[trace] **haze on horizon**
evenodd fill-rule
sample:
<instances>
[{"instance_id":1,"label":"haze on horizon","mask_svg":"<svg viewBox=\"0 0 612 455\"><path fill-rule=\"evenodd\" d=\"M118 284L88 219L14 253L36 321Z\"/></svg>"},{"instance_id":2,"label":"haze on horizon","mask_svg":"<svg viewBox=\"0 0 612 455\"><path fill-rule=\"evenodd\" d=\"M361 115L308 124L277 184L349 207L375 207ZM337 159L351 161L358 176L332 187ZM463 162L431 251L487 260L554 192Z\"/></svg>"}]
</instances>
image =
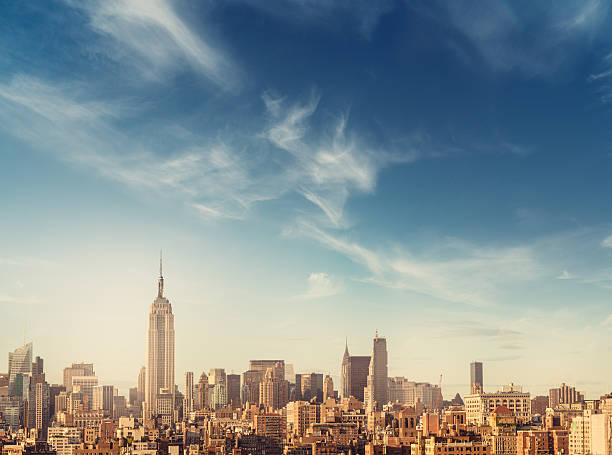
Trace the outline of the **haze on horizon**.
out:
<instances>
[{"instance_id":1,"label":"haze on horizon","mask_svg":"<svg viewBox=\"0 0 612 455\"><path fill-rule=\"evenodd\" d=\"M612 390L612 301L612 127L612 20L608 3L557 1L554 8L527 2L376 1L334 2L233 0L204 2L144 0L76 3L65 1L4 3L0 20L0 303L3 324L0 352L10 352L21 344L25 324L36 355L43 357L50 381L59 382L62 369L76 361L92 361L102 382L128 390L145 361L146 317L156 292L159 248L164 250L165 291L175 314L177 384L186 370L201 372L217 366L241 374L253 358L279 358L295 365L295 371L328 373L337 381L346 337L352 355L369 355L376 329L388 340L389 375L436 383L442 371L444 398L468 392L470 361L483 360L486 390L512 381L537 396L565 381L594 399Z\"/></svg>"}]
</instances>

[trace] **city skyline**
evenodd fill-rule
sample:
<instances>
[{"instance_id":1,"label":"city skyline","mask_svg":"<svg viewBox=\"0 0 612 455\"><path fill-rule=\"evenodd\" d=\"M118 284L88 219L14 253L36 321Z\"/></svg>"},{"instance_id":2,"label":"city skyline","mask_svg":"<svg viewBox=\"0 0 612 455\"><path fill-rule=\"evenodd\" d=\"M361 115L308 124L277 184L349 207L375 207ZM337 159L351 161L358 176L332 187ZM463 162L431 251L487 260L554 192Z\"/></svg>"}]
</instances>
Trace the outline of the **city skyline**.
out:
<instances>
[{"instance_id":1,"label":"city skyline","mask_svg":"<svg viewBox=\"0 0 612 455\"><path fill-rule=\"evenodd\" d=\"M485 384L519 383L536 395L563 381L594 397L612 391L612 365L600 356L612 350L612 221L609 204L612 191L611 117L612 17L605 1L559 2L554 6L525 2L450 3L441 1L337 1L317 8L317 1L184 1L152 0L78 3L52 0L45 2L7 2L0 16L0 308L4 323L0 352L14 352L27 324L28 339L45 360L51 382L59 383L62 368L75 362L94 362L99 376L127 391L145 362L146 317L160 247L164 250L168 294L176 314L175 383L182 384L183 373L221 367L240 373L251 358L284 359L299 371L330 374L337 388L340 384L340 364L347 336L352 356L368 356L376 329L388 342L388 374L434 384L443 373L443 391L466 393L471 385L465 366L476 360L485 362Z\"/></svg>"},{"instance_id":2,"label":"city skyline","mask_svg":"<svg viewBox=\"0 0 612 455\"><path fill-rule=\"evenodd\" d=\"M147 340L147 354L144 360L147 364L162 363L158 367L161 377L157 381L166 381L165 378L172 377L171 381L178 386L180 391L185 394L186 390L180 388L180 383L175 382L176 374L174 360L174 352L163 354L161 360L153 360L155 350L154 346L149 347L151 343L151 338L157 338L161 337L166 340L166 344L170 340L170 349L174 351L175 337L173 328L174 324L174 315L169 301L164 294L164 279L162 271L162 254L160 250L159 263L159 274L157 280L157 294L151 307L151 311L149 317ZM370 359L367 374L367 381L364 382L365 388L369 390L375 384L385 384L385 389L383 393L379 392L374 392L382 396L389 396L388 383L389 379L400 376L404 379L415 381L415 378L409 376L404 378L402 375L388 374L388 355L386 342L386 338L380 336L377 329L373 339L373 346L370 356L354 356L349 355L348 346L348 337L345 338L345 347L343 355L338 357L340 358L337 371L322 371L320 368L299 370L296 371L318 371L324 375L329 374L338 386L338 391L339 396L343 396L343 379L345 364L353 358L357 360L362 359ZM474 393L474 384L476 384L476 389L488 393L503 389L509 381L511 384L515 382L513 379L502 383L497 383L483 384L477 381L483 381L483 362L479 361L471 361L466 368L469 379L467 386L467 390L459 389L457 384L446 385L446 391L443 383L441 383L442 387L441 392L445 400L450 400L457 394L462 396ZM140 387L140 376L144 371L145 379L145 396L144 400L146 412L151 413L156 406L149 404L151 392L157 386L154 384L150 384L151 379L146 375L147 367L141 367L135 381L129 380L118 382L112 379L107 379L103 381L106 384L111 384L126 395L129 389L133 387ZM32 363L33 349L33 342L32 341L16 348L13 352L9 352L9 367L7 371L11 370L10 365L13 358L17 355L23 356L22 351L27 354L27 358L24 364L26 369L32 370L34 364ZM266 368L278 362L283 362L283 376L285 369L285 360L251 360L249 362L248 370L257 369L266 372ZM529 385L524 384L519 381L518 383L535 397L545 395L560 381L540 385L540 387L533 390L529 390ZM161 335L156 332L160 321L154 317L157 311L161 310L160 317L165 318L168 313L171 317L170 327L166 321L161 325L167 327L161 330ZM217 371L222 371L225 377L225 367L208 367L204 366L202 372L204 375L209 369L209 376L213 374ZM92 376L95 380L95 386L98 386L98 378L93 371L94 363L82 365L89 365L91 371L85 376ZM181 373L185 375L191 374L191 384L195 383L192 375L197 374L197 369L190 369L188 368ZM363 401L366 407L370 406L375 409L373 405L369 404L368 391L363 391L365 396ZM54 380L54 375L45 374L51 383L60 384L63 382ZM376 353L383 357L376 362L370 361L376 357ZM171 359L168 364L162 359L171 354ZM375 374L380 374L382 378L375 380L373 379ZM169 326L172 330L170 335L165 333ZM233 375L235 371L231 368L227 374ZM167 388L167 385L163 382L161 386L157 388ZM428 382L427 380L417 379L416 382ZM66 372L62 369L64 372L64 385L66 382ZM589 397L582 396L582 400L587 399L593 399ZM42 362L38 355L35 361ZM581 384L577 384L577 388L583 388ZM292 369L295 369L295 364L291 363ZM13 383L13 379L10 379L9 385ZM107 387L105 385L100 384L100 387ZM346 373L350 375L350 368ZM563 387L566 383L561 381ZM429 380L432 384L436 381ZM75 365L81 365L73 363L73 369ZM238 367L239 376L241 371ZM117 387L118 383L122 387ZM253 366L257 364L260 366Z\"/></svg>"}]
</instances>

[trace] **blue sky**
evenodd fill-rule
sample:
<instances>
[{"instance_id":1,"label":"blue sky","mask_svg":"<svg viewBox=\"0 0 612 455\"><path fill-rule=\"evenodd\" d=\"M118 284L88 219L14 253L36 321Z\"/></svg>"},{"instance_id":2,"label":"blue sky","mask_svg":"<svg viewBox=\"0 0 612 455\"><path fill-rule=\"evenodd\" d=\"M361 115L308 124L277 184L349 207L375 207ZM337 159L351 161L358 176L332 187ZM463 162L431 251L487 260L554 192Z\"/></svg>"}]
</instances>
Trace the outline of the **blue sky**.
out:
<instances>
[{"instance_id":1,"label":"blue sky","mask_svg":"<svg viewBox=\"0 0 612 455\"><path fill-rule=\"evenodd\" d=\"M60 370L72 361L93 361L104 383L132 386L144 358L146 313L156 290L157 254L164 249L166 287L176 315L177 379L188 369L198 372L216 367L242 373L250 357L286 358L299 371L321 371L337 377L346 336L353 354L368 354L375 329L388 338L391 374L434 383L443 372L445 396L466 392L470 360L485 361L485 383L492 389L511 380L538 394L565 380L594 398L611 389L612 366L604 358L612 349L612 206L612 18L606 1L500 2L254 0L208 1L0 2L0 235L0 302L4 321L0 351L13 350L22 339L24 322L37 354L45 358L51 380L60 380Z\"/></svg>"}]
</instances>

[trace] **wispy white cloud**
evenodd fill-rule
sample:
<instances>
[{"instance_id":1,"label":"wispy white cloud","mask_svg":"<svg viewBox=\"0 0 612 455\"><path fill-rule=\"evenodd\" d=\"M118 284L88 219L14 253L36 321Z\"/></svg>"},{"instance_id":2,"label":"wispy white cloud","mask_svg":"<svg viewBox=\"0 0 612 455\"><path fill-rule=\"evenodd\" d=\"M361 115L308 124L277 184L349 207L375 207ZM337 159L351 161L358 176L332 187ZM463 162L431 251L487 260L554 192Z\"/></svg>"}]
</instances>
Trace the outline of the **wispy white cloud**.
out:
<instances>
[{"instance_id":1,"label":"wispy white cloud","mask_svg":"<svg viewBox=\"0 0 612 455\"><path fill-rule=\"evenodd\" d=\"M0 84L0 127L25 141L37 150L46 151L69 163L96 171L105 177L144 192L154 192L160 195L181 195L186 203L193 204L201 213L206 206L208 214L215 217L240 218L255 201L273 197L270 187L264 184L255 186L255 181L250 172L249 161L239 152L219 141L215 141L208 145L195 145L162 154L156 152L128 134L125 130L114 125L116 119L126 117L121 108L109 103L94 102L71 94L71 87L58 85L53 86L29 77L20 76L15 78L8 84ZM198 141L205 142L201 137Z\"/></svg>"},{"instance_id":2,"label":"wispy white cloud","mask_svg":"<svg viewBox=\"0 0 612 455\"><path fill-rule=\"evenodd\" d=\"M610 314L601 322L601 326L603 327L612 326L612 314Z\"/></svg>"},{"instance_id":3,"label":"wispy white cloud","mask_svg":"<svg viewBox=\"0 0 612 455\"><path fill-rule=\"evenodd\" d=\"M566 270L563 270L561 274L557 276L556 275L556 279L563 280L570 280L575 278L573 275Z\"/></svg>"},{"instance_id":4,"label":"wispy white cloud","mask_svg":"<svg viewBox=\"0 0 612 455\"><path fill-rule=\"evenodd\" d=\"M592 74L588 77L588 81L594 84L595 90L599 98L602 103L607 103L612 100L612 86L609 79L612 77L612 52L603 58L598 69L598 72Z\"/></svg>"},{"instance_id":5,"label":"wispy white cloud","mask_svg":"<svg viewBox=\"0 0 612 455\"><path fill-rule=\"evenodd\" d=\"M397 250L389 252L376 252L356 242L330 233L310 223L303 222L292 228L285 231L285 235L299 235L311 238L325 246L344 255L352 261L366 267L372 275L364 280L388 288L412 291L446 301L482 307L496 304L502 288L510 283L525 282L538 278L542 272L540 265L529 247L489 248L482 248L455 241L448 242L445 248L448 254L443 258L419 257L405 250Z\"/></svg>"},{"instance_id":6,"label":"wispy white cloud","mask_svg":"<svg viewBox=\"0 0 612 455\"><path fill-rule=\"evenodd\" d=\"M342 284L326 273L320 272L312 272L308 278L308 286L306 291L302 294L292 297L292 300L308 300L328 297L339 294L343 289Z\"/></svg>"},{"instance_id":7,"label":"wispy white cloud","mask_svg":"<svg viewBox=\"0 0 612 455\"><path fill-rule=\"evenodd\" d=\"M48 151L64 161L96 171L105 177L144 192L155 192L161 195L180 195L187 204L205 217L239 219L244 217L255 203L280 197L293 191L318 208L323 215L320 221L339 227L345 223L344 207L348 198L354 193L370 193L374 190L379 170L392 162L411 162L424 154L417 148L404 147L401 151L392 153L371 149L349 131L347 115L340 115L331 132L311 126L311 120L318 108L319 97L315 94L305 103L288 104L284 99L264 96L268 120L260 135L245 135L244 141L237 146L228 144L219 137L213 141L190 132L182 132L176 149L157 151L151 142L145 143L121 126L123 121L136 113L120 104L98 102L88 98L87 90L76 90L70 85L51 84L26 76L16 76L8 84L0 84L1 128L22 139L36 149Z\"/></svg>"},{"instance_id":8,"label":"wispy white cloud","mask_svg":"<svg viewBox=\"0 0 612 455\"><path fill-rule=\"evenodd\" d=\"M443 21L463 36L472 48L467 50L461 42L453 41L453 48L457 49L463 60L469 59L470 51L475 51L491 69L498 71L518 70L530 76L534 75L547 76L556 71L571 59L574 51L571 45L582 39L587 39L604 24L606 13L609 7L608 3L598 0L589 0L584 2L560 1L552 5L532 3L515 5L502 2L488 2L484 5L480 2L425 2L423 6L419 6L420 10Z\"/></svg>"},{"instance_id":9,"label":"wispy white cloud","mask_svg":"<svg viewBox=\"0 0 612 455\"><path fill-rule=\"evenodd\" d=\"M22 296L4 295L0 294L0 303L15 304L37 304L42 302L42 300L36 297L26 297Z\"/></svg>"},{"instance_id":10,"label":"wispy white cloud","mask_svg":"<svg viewBox=\"0 0 612 455\"><path fill-rule=\"evenodd\" d=\"M310 126L311 119L317 110L320 99L318 95L312 94L308 102L289 105L281 98L264 94L264 100L271 118L270 126L261 135L277 148L291 155L294 160L289 173L291 180L295 182L296 191L319 208L334 227L341 227L344 223L344 206L349 196L354 193L371 193L375 188L378 172L384 167L393 162L411 162L422 156L421 151L407 147L398 154L394 154L372 148L364 144L362 140L348 130L348 114L341 115L337 118L333 130L322 133Z\"/></svg>"},{"instance_id":11,"label":"wispy white cloud","mask_svg":"<svg viewBox=\"0 0 612 455\"><path fill-rule=\"evenodd\" d=\"M174 9L175 5L166 0L111 0L99 1L95 0L91 2L79 3L70 3L82 9L89 15L91 27L99 33L114 40L114 44L108 48L108 53L111 58L120 59L122 63L135 67L144 74L151 77L159 77L161 72L175 69L178 63L183 62L207 77L219 86L228 89L236 89L238 82L238 70L220 50L207 42L193 30L181 18Z\"/></svg>"},{"instance_id":12,"label":"wispy white cloud","mask_svg":"<svg viewBox=\"0 0 612 455\"><path fill-rule=\"evenodd\" d=\"M612 248L612 235L611 235L607 237L601 242L601 246L605 248Z\"/></svg>"},{"instance_id":13,"label":"wispy white cloud","mask_svg":"<svg viewBox=\"0 0 612 455\"><path fill-rule=\"evenodd\" d=\"M259 134L244 134L243 142L237 146L219 138L212 141L193 132L180 129L176 149L157 150L152 142L143 143L140 136L134 137L123 125L123 120L137 113L119 103L91 100L86 90L67 85L49 84L27 76L16 76L10 83L0 84L0 127L19 137L36 149L46 151L69 163L96 171L104 177L131 187L146 194L153 193L166 197L176 196L202 216L215 219L243 219L257 202L280 198L287 193L298 193L316 209L309 212L313 224L320 227L346 228L349 224L344 210L348 199L356 195L373 193L381 170L392 164L413 162L421 158L442 156L447 151L442 147L437 147L425 136L417 134L391 142L390 151L371 146L350 128L348 114L342 113L324 127L319 126L325 119L319 110L320 96L314 92L305 102L290 103L284 98L267 93L262 96L267 114ZM408 276L409 263L399 261L393 266ZM365 261L374 269L378 267L371 258ZM328 239L337 245L337 239Z\"/></svg>"}]
</instances>

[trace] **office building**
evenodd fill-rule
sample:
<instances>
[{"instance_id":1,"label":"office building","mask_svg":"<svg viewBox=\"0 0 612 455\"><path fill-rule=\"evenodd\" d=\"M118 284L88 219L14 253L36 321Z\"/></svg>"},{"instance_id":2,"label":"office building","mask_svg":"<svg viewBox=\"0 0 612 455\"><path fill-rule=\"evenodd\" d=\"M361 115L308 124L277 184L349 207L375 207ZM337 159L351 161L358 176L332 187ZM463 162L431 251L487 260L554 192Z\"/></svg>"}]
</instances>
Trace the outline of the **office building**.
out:
<instances>
[{"instance_id":1,"label":"office building","mask_svg":"<svg viewBox=\"0 0 612 455\"><path fill-rule=\"evenodd\" d=\"M168 393L173 396L170 401L174 407L175 377L175 344L174 317L171 304L164 295L164 280L162 270L162 262L160 256L160 272L158 280L158 292L157 296L151 305L148 320L148 324L146 350L147 354L146 362L145 413L145 419L149 419L159 413L157 401L162 389L164 390L163 396L164 404L164 416L167 412Z\"/></svg>"},{"instance_id":2,"label":"office building","mask_svg":"<svg viewBox=\"0 0 612 455\"><path fill-rule=\"evenodd\" d=\"M29 378L32 373L32 354L33 346L31 342L18 348L14 351L9 353L8 362L9 371L8 372L9 378L8 391L10 396L23 396L24 392L24 376L28 377L27 381L29 386Z\"/></svg>"},{"instance_id":3,"label":"office building","mask_svg":"<svg viewBox=\"0 0 612 455\"><path fill-rule=\"evenodd\" d=\"M267 369L264 379L259 385L259 404L267 408L280 409L284 407L288 401L289 382L284 379L284 366L279 362L277 362L274 367Z\"/></svg>"},{"instance_id":4,"label":"office building","mask_svg":"<svg viewBox=\"0 0 612 455\"><path fill-rule=\"evenodd\" d=\"M113 417L113 407L114 387L110 385L97 385L99 386L94 386L92 392L93 396L91 410L100 410L104 411L104 415L108 417Z\"/></svg>"},{"instance_id":5,"label":"office building","mask_svg":"<svg viewBox=\"0 0 612 455\"><path fill-rule=\"evenodd\" d=\"M209 388L210 388L208 380L208 376L203 372L200 377L198 383L197 387L198 393L198 403L197 410L205 410L210 408Z\"/></svg>"},{"instance_id":6,"label":"office building","mask_svg":"<svg viewBox=\"0 0 612 455\"><path fill-rule=\"evenodd\" d=\"M186 416L195 410L194 393L194 373L190 371L185 372L185 391L183 409L183 415Z\"/></svg>"},{"instance_id":7,"label":"office building","mask_svg":"<svg viewBox=\"0 0 612 455\"><path fill-rule=\"evenodd\" d=\"M323 401L327 400L329 398L335 398L334 391L333 378L332 380L331 376L327 375L324 379L323 386Z\"/></svg>"},{"instance_id":8,"label":"office building","mask_svg":"<svg viewBox=\"0 0 612 455\"><path fill-rule=\"evenodd\" d=\"M229 374L226 376L227 386L228 404L235 408L242 406L241 405L241 378L239 374Z\"/></svg>"},{"instance_id":9,"label":"office building","mask_svg":"<svg viewBox=\"0 0 612 455\"><path fill-rule=\"evenodd\" d=\"M581 403L585 400L584 393L577 391L574 387L566 385L565 383L562 383L560 387L556 388L551 388L549 391L549 407L554 409L562 405L566 405L570 406L575 403Z\"/></svg>"},{"instance_id":10,"label":"office building","mask_svg":"<svg viewBox=\"0 0 612 455\"><path fill-rule=\"evenodd\" d=\"M433 385L428 383L419 383L410 381L403 377L391 377L389 380L389 402L396 403L401 403L407 406L414 407L417 403L421 403L426 409L431 410L435 408L437 401L442 402L441 396L441 392L437 385Z\"/></svg>"},{"instance_id":11,"label":"office building","mask_svg":"<svg viewBox=\"0 0 612 455\"><path fill-rule=\"evenodd\" d=\"M92 363L73 363L70 367L66 367L63 371L63 384L67 392L72 392L72 376L95 376L94 367Z\"/></svg>"},{"instance_id":12,"label":"office building","mask_svg":"<svg viewBox=\"0 0 612 455\"><path fill-rule=\"evenodd\" d=\"M137 380L137 401L140 403L144 403L145 398L146 382L146 369L143 365L139 371L139 372Z\"/></svg>"},{"instance_id":13,"label":"office building","mask_svg":"<svg viewBox=\"0 0 612 455\"><path fill-rule=\"evenodd\" d=\"M371 358L370 356L350 356L348 348L348 344L346 344L341 368L340 387L340 394L341 398L348 398L352 396L360 401L364 402L364 390L367 386L367 380Z\"/></svg>"},{"instance_id":14,"label":"office building","mask_svg":"<svg viewBox=\"0 0 612 455\"><path fill-rule=\"evenodd\" d=\"M483 374L483 366L482 362L475 361L470 364L470 394L482 393L484 391Z\"/></svg>"},{"instance_id":15,"label":"office building","mask_svg":"<svg viewBox=\"0 0 612 455\"><path fill-rule=\"evenodd\" d=\"M373 349L369 367L369 371L367 381L367 385L364 394L365 405L368 411L379 410L388 402L388 377L387 352L386 339L378 336L377 331L373 343Z\"/></svg>"},{"instance_id":16,"label":"office building","mask_svg":"<svg viewBox=\"0 0 612 455\"><path fill-rule=\"evenodd\" d=\"M95 376L72 376L72 385L71 390L74 392L80 393L84 396L82 400L85 407L85 409L91 410L93 403L93 391L94 387L98 386L98 378Z\"/></svg>"},{"instance_id":17,"label":"office building","mask_svg":"<svg viewBox=\"0 0 612 455\"><path fill-rule=\"evenodd\" d=\"M504 406L508 408L516 418L518 422L524 424L529 422L531 417L531 405L530 394L527 392L522 392L522 387L512 384L503 387L500 391L493 393L483 393L471 394L464 397L466 416L466 420L468 424L472 424L483 425L490 414L499 406Z\"/></svg>"}]
</instances>

